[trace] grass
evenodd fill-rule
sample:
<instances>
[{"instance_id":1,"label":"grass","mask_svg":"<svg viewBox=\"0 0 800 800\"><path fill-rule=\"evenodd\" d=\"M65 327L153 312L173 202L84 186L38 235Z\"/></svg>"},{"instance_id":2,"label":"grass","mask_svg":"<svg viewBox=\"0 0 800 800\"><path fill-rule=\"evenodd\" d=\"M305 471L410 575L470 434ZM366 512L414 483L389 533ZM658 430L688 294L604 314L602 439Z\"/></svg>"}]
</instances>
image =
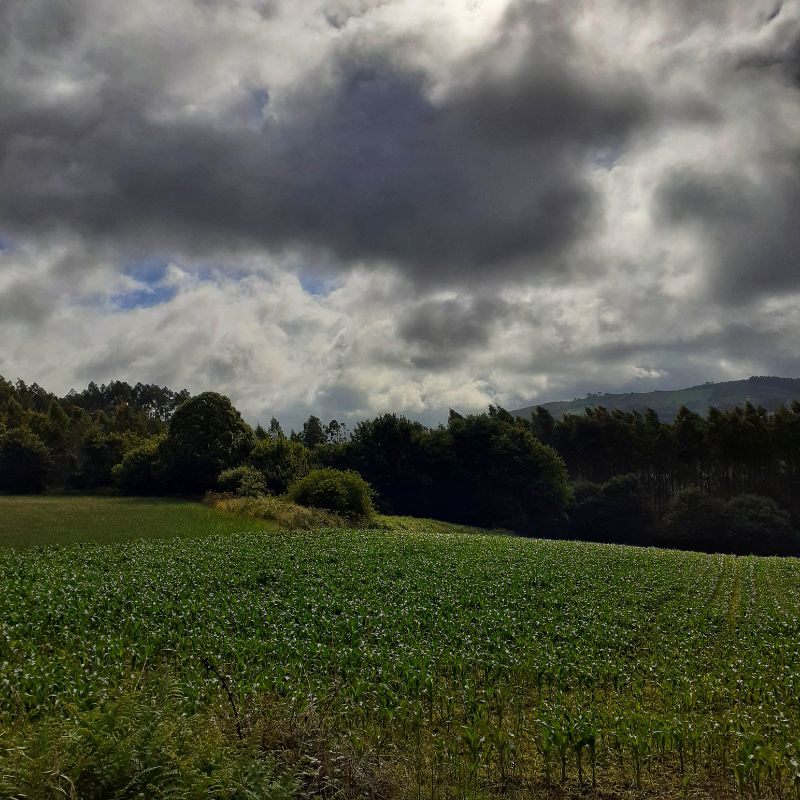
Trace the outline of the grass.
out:
<instances>
[{"instance_id":1,"label":"grass","mask_svg":"<svg viewBox=\"0 0 800 800\"><path fill-rule=\"evenodd\" d=\"M348 524L343 518L325 510L303 507L283 497L268 496L256 497L231 497L210 495L208 501L214 508L232 515L267 522L282 530L309 530L333 527L343 527Z\"/></svg>"},{"instance_id":2,"label":"grass","mask_svg":"<svg viewBox=\"0 0 800 800\"><path fill-rule=\"evenodd\" d=\"M0 547L28 548L43 545L68 545L83 542L94 542L103 544L122 543L144 538L193 538L251 530L271 530L276 526L268 520L247 519L195 502L145 498L39 496L0 496Z\"/></svg>"}]
</instances>

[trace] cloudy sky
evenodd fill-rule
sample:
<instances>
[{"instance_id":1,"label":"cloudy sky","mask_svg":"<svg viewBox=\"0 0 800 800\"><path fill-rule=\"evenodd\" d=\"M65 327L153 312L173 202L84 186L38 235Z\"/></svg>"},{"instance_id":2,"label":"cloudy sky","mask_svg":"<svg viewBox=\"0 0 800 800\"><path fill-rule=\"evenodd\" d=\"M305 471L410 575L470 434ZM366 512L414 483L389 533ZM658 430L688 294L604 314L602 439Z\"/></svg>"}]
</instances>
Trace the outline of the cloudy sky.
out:
<instances>
[{"instance_id":1,"label":"cloudy sky","mask_svg":"<svg viewBox=\"0 0 800 800\"><path fill-rule=\"evenodd\" d=\"M495 402L510 408L602 390L648 390L764 374L800 374L800 0L169 0L4 0L0 5L0 373L62 391L115 378L226 392L252 422L276 416L294 426L311 411L348 420L391 409L434 423L452 407L469 411Z\"/></svg>"}]
</instances>

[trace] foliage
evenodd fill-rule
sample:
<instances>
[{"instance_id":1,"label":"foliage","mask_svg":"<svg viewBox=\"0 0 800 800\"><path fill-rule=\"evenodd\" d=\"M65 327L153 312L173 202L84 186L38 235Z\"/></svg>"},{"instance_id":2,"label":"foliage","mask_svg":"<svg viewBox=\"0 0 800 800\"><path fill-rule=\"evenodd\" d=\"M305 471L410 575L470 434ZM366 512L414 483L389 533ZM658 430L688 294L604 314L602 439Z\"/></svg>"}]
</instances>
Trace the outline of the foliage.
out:
<instances>
[{"instance_id":1,"label":"foliage","mask_svg":"<svg viewBox=\"0 0 800 800\"><path fill-rule=\"evenodd\" d=\"M688 487L677 494L664 518L664 533L662 540L664 544L689 550L711 551L715 548L724 552L730 549L730 520L726 504L720 499L709 496L696 487Z\"/></svg>"},{"instance_id":2,"label":"foliage","mask_svg":"<svg viewBox=\"0 0 800 800\"><path fill-rule=\"evenodd\" d=\"M368 520L373 516L374 510L372 501L373 491L367 482L357 473L351 470L338 470L330 468L314 469L290 486L288 494L291 500L302 506L327 510L341 516L356 520Z\"/></svg>"},{"instance_id":3,"label":"foliage","mask_svg":"<svg viewBox=\"0 0 800 800\"><path fill-rule=\"evenodd\" d=\"M233 494L240 497L257 497L263 495L266 489L265 475L260 471L252 466L245 465L224 470L218 477L217 486L220 491Z\"/></svg>"},{"instance_id":4,"label":"foliage","mask_svg":"<svg viewBox=\"0 0 800 800\"><path fill-rule=\"evenodd\" d=\"M313 414L288 440L275 416L254 434L228 400L210 392L188 401L188 393L155 386L114 381L59 398L36 384L0 380L0 435L17 428L38 437L48 449L49 465L39 488L105 491L121 476L120 485L126 493L197 495L215 487L220 472L248 464L264 473L268 492L282 494L312 466L355 470L374 487L376 508L385 513L408 514L468 524L509 528L526 535L569 536L644 544L653 540L652 530L661 526L666 543L674 546L689 536L685 546L725 552L759 552L759 541L768 542L769 552L798 552L782 514L775 516L776 541L753 533L751 524L720 523L709 510L703 531L682 533L665 516L676 496L691 486L724 503L743 495L770 496L800 527L800 400L770 413L749 403L722 412L711 407L704 417L682 406L663 423L654 411L623 411L594 406L581 415L568 414L558 420L542 406L525 419L491 406L486 414L464 416L452 411L446 424L432 429L393 413L360 422L351 435L345 424L332 419L327 425ZM566 522L569 491L565 475L584 495L570 505L570 529ZM150 440L168 432L168 437L155 454ZM775 515L762 509L764 519Z\"/></svg>"},{"instance_id":5,"label":"foliage","mask_svg":"<svg viewBox=\"0 0 800 800\"><path fill-rule=\"evenodd\" d=\"M248 800L256 796L268 800L289 800L291 786L277 782L275 760L259 756L256 741L249 746L235 745L221 725L219 715L208 712L186 716L180 686L166 681L161 684L127 687L93 709L79 710L69 718L52 717L35 724L24 725L13 731L13 747L0 748L0 794L5 797L46 798L71 797L89 800L150 798L154 799L215 797L221 800Z\"/></svg>"},{"instance_id":6,"label":"foliage","mask_svg":"<svg viewBox=\"0 0 800 800\"><path fill-rule=\"evenodd\" d=\"M307 448L312 449L326 442L327 438L320 418L312 414L304 423L302 431L298 434L293 434L293 438L305 445Z\"/></svg>"},{"instance_id":7,"label":"foliage","mask_svg":"<svg viewBox=\"0 0 800 800\"><path fill-rule=\"evenodd\" d=\"M26 428L13 428L0 436L0 491L22 493L37 492L42 490L51 461L50 454L41 439Z\"/></svg>"},{"instance_id":8,"label":"foliage","mask_svg":"<svg viewBox=\"0 0 800 800\"><path fill-rule=\"evenodd\" d=\"M136 751L149 766L207 757L215 775L228 760L197 731L215 740L217 725L208 713L228 701L220 680L202 661L210 657L227 681L240 709L246 744L235 748L246 758L252 710L274 702L291 719L317 713L320 728L338 731L343 751L376 752L410 797L464 798L524 796L661 798L790 797L794 795L800 715L796 691L800 678L800 560L726 556L457 532L440 523L406 520L399 531L332 529L284 534L245 533L191 540L145 540L117 546L0 550L0 653L3 687L0 697L0 775L12 774L26 758L15 748L35 743L27 731L44 719L79 720L75 749L55 730L69 768L78 749L92 765ZM179 710L158 695L140 711L128 710L127 687L167 673L181 693ZM319 790L315 797L348 796L346 782ZM32 769L53 769L32 747ZM325 760L304 762L313 781ZM268 739L265 752L289 749ZM227 718L228 737L236 738L234 722ZM92 730L100 741L85 748Z\"/></svg>"},{"instance_id":9,"label":"foliage","mask_svg":"<svg viewBox=\"0 0 800 800\"><path fill-rule=\"evenodd\" d=\"M213 507L228 513L273 523L276 528L283 530L310 530L334 527L343 527L346 519L332 512L317 508L307 508L285 498L272 496L230 498L230 497L210 495L208 501Z\"/></svg>"},{"instance_id":10,"label":"foliage","mask_svg":"<svg viewBox=\"0 0 800 800\"><path fill-rule=\"evenodd\" d=\"M116 485L122 493L130 495L151 495L163 493L163 489L159 474L160 470L160 456L163 438L155 437L131 449L124 456L121 462L112 468L112 477Z\"/></svg>"},{"instance_id":11,"label":"foliage","mask_svg":"<svg viewBox=\"0 0 800 800\"><path fill-rule=\"evenodd\" d=\"M373 419L360 422L355 428L349 445L328 446L330 452L322 452L322 457L327 456L327 465L342 468L350 467L363 475L376 490L379 509L386 513L407 513L419 515L425 513L425 499L431 487L431 482L424 452L425 429L421 424L395 414L383 414Z\"/></svg>"},{"instance_id":12,"label":"foliage","mask_svg":"<svg viewBox=\"0 0 800 800\"><path fill-rule=\"evenodd\" d=\"M349 469L354 463L354 445L351 440L338 442L328 442L317 446L314 450L309 452L309 457L310 465L316 467L330 467L340 469Z\"/></svg>"},{"instance_id":13,"label":"foliage","mask_svg":"<svg viewBox=\"0 0 800 800\"><path fill-rule=\"evenodd\" d=\"M465 417L452 412L446 428L428 430L418 423L393 414L385 414L356 426L346 452L350 466L357 470L377 489L380 510L433 517L470 524L506 528L533 535L553 534L559 530L564 521L568 495L565 468L558 455L505 412L492 408L490 413Z\"/></svg>"},{"instance_id":14,"label":"foliage","mask_svg":"<svg viewBox=\"0 0 800 800\"><path fill-rule=\"evenodd\" d=\"M72 392L62 401L92 413L101 412L113 418L123 409L139 418L139 424L149 427L145 421L167 422L178 406L191 396L185 389L177 392L152 384L137 383L134 387L123 381L111 381L108 385L91 382L86 389L78 393Z\"/></svg>"},{"instance_id":15,"label":"foliage","mask_svg":"<svg viewBox=\"0 0 800 800\"><path fill-rule=\"evenodd\" d=\"M800 555L800 539L792 526L790 516L770 498L748 494L738 496L727 502L709 496L696 487L690 487L677 495L665 517L663 543L671 546L694 550L763 555Z\"/></svg>"},{"instance_id":16,"label":"foliage","mask_svg":"<svg viewBox=\"0 0 800 800\"><path fill-rule=\"evenodd\" d=\"M274 439L279 438L285 438L285 434L279 421L272 415L269 425L269 430L266 432L268 436Z\"/></svg>"},{"instance_id":17,"label":"foliage","mask_svg":"<svg viewBox=\"0 0 800 800\"><path fill-rule=\"evenodd\" d=\"M569 510L569 530L571 537L587 541L614 542L624 544L646 544L651 540L655 522L645 491L636 475L628 474L613 478L602 485L588 482L577 483L573 488L573 497Z\"/></svg>"},{"instance_id":18,"label":"foliage","mask_svg":"<svg viewBox=\"0 0 800 800\"><path fill-rule=\"evenodd\" d=\"M95 428L86 437L83 443L80 461L81 466L72 477L70 482L74 487L82 489L97 489L110 486L114 482L113 473L114 467L122 462L127 452L134 447L138 446L137 441L128 434L113 433L105 433ZM153 486L144 482L145 493L153 492Z\"/></svg>"},{"instance_id":19,"label":"foliage","mask_svg":"<svg viewBox=\"0 0 800 800\"><path fill-rule=\"evenodd\" d=\"M707 494L726 501L740 494L759 494L770 496L792 513L795 521L800 521L800 401L788 407L782 406L773 414L749 404L723 412L710 407L706 419L684 407L679 409L672 423L663 423L654 412L610 411L602 406L586 409L585 415L567 415L556 421L542 408L528 420L521 421L557 450L565 461L572 479L602 483L617 475L631 473L639 478L655 510L660 514L665 512L673 498L683 489L697 485Z\"/></svg>"},{"instance_id":20,"label":"foliage","mask_svg":"<svg viewBox=\"0 0 800 800\"><path fill-rule=\"evenodd\" d=\"M731 540L736 552L766 555L800 555L800 538L792 526L790 515L776 504L772 498L749 494L743 494L732 499L726 504L731 528Z\"/></svg>"},{"instance_id":21,"label":"foliage","mask_svg":"<svg viewBox=\"0 0 800 800\"><path fill-rule=\"evenodd\" d=\"M280 436L258 440L249 455L248 460L251 465L262 473L265 479L267 489L271 494L284 494L290 485L309 471L309 451L302 443Z\"/></svg>"},{"instance_id":22,"label":"foliage","mask_svg":"<svg viewBox=\"0 0 800 800\"><path fill-rule=\"evenodd\" d=\"M93 383L80 393L72 391L60 399L37 385L18 381L14 384L0 377L0 432L15 427L27 430L39 437L48 449L50 461L45 484L47 488L76 488L93 490L110 487L112 483L111 467L120 462L125 452L150 438L163 432L167 421L177 405L188 397L188 391L173 392L167 388L141 384L131 385L118 381L99 386Z\"/></svg>"},{"instance_id":23,"label":"foliage","mask_svg":"<svg viewBox=\"0 0 800 800\"><path fill-rule=\"evenodd\" d=\"M550 535L560 532L565 521L569 495L565 465L555 451L535 438L530 431L519 429L508 413L490 410L490 414L464 417L451 415L448 427L456 462L454 495L449 518L485 526L505 527L529 535Z\"/></svg>"},{"instance_id":24,"label":"foliage","mask_svg":"<svg viewBox=\"0 0 800 800\"><path fill-rule=\"evenodd\" d=\"M213 487L220 473L225 470L240 465L247 457L256 441L253 432L227 398L214 392L205 392L187 400L178 407L170 420L167 433L161 452L167 483L171 490L186 494L201 493Z\"/></svg>"},{"instance_id":25,"label":"foliage","mask_svg":"<svg viewBox=\"0 0 800 800\"><path fill-rule=\"evenodd\" d=\"M347 425L334 419L324 426L319 417L311 414L304 424L300 433L292 432L291 439L301 443L312 451L327 444L338 444L346 442L349 436ZM273 417L271 422L269 434L273 439L284 435L277 420Z\"/></svg>"}]
</instances>

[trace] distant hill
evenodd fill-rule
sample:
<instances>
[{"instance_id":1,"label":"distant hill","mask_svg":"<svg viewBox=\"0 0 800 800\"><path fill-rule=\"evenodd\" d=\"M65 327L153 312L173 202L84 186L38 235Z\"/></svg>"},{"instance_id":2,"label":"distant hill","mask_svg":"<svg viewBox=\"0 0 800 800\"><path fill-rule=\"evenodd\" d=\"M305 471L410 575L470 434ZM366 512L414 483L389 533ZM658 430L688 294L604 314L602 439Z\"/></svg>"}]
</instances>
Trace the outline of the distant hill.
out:
<instances>
[{"instance_id":1,"label":"distant hill","mask_svg":"<svg viewBox=\"0 0 800 800\"><path fill-rule=\"evenodd\" d=\"M537 404L513 411L514 415L527 417L540 405L547 409L557 418L570 414L582 414L585 408L601 406L628 411L644 411L649 408L655 410L663 421L673 420L682 405L699 414L706 415L710 406L723 410L743 405L747 401L773 412L782 404L789 404L796 399L800 400L800 379L763 376L755 376L744 380L705 384L676 390L664 390L649 392L613 394L591 394L585 398Z\"/></svg>"}]
</instances>

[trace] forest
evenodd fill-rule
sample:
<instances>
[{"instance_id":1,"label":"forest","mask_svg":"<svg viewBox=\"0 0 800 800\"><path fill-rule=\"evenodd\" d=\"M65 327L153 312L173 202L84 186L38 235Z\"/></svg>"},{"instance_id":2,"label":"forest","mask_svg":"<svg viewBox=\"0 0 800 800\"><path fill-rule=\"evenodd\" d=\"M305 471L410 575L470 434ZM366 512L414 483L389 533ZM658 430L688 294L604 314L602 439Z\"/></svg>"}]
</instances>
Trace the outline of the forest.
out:
<instances>
[{"instance_id":1,"label":"forest","mask_svg":"<svg viewBox=\"0 0 800 800\"><path fill-rule=\"evenodd\" d=\"M683 407L673 422L661 422L655 412L627 412L593 408L557 419L540 406L525 420L493 406L481 414L463 415L451 410L446 424L430 428L391 412L357 423L351 430L342 422L310 416L299 431L284 432L278 420L252 428L226 398L212 391L196 395L147 384L116 381L58 397L37 385L0 379L0 491L12 494L51 491L194 497L213 491L235 494L282 495L314 469L355 471L370 484L378 511L515 531L521 535L671 547L716 552L800 555L800 401L771 412L751 405L699 415Z\"/></svg>"}]
</instances>

